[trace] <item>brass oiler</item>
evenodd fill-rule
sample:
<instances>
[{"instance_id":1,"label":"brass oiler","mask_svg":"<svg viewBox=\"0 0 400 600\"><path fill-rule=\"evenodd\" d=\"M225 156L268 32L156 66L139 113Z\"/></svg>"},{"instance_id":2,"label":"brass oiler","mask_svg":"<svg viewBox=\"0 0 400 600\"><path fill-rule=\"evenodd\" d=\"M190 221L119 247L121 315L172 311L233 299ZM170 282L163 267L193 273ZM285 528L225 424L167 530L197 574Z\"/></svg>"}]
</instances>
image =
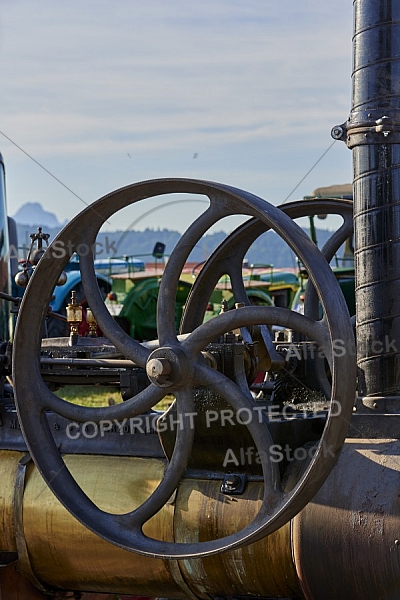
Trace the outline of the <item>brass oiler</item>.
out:
<instances>
[{"instance_id":1,"label":"brass oiler","mask_svg":"<svg viewBox=\"0 0 400 600\"><path fill-rule=\"evenodd\" d=\"M97 322L95 318L93 313L90 308L87 308L86 313L86 322L88 323L89 327L88 337L97 337Z\"/></svg>"},{"instance_id":2,"label":"brass oiler","mask_svg":"<svg viewBox=\"0 0 400 600\"><path fill-rule=\"evenodd\" d=\"M67 305L66 309L66 313L67 321L70 327L70 344L76 344L78 336L79 336L78 331L79 325L83 319L83 312L82 307L76 300L76 292L74 289L71 293L71 302Z\"/></svg>"}]
</instances>

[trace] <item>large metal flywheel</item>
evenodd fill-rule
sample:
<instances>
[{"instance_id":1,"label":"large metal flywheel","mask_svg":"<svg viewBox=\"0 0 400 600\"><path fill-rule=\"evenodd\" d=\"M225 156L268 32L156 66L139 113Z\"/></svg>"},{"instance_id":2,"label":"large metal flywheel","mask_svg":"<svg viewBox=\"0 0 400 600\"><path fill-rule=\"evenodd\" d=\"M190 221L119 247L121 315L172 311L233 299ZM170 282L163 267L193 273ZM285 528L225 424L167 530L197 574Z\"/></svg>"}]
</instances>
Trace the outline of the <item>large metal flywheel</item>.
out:
<instances>
[{"instance_id":1,"label":"large metal flywheel","mask_svg":"<svg viewBox=\"0 0 400 600\"><path fill-rule=\"evenodd\" d=\"M134 184L109 194L88 207L64 228L47 250L50 259L43 258L32 277L21 307L14 343L13 367L18 413L30 453L48 485L64 506L89 529L118 546L149 556L165 558L184 558L210 555L258 540L280 527L300 511L319 489L331 470L344 441L351 415L355 394L354 334L344 297L326 259L291 217L301 216L293 204L286 208L289 215L258 197L233 187L209 182L184 179L161 179ZM261 508L254 520L240 531L219 539L193 543L162 541L145 536L143 525L168 502L185 475L195 435L190 416L193 412L193 387L202 386L218 394L235 411L253 408L251 397L226 376L206 364L201 353L215 338L229 331L257 325L263 327L267 339L269 326L277 325L295 330L325 349L332 377L331 406L318 449L297 485L289 492L283 491L278 465L271 460L270 449L273 443L267 422L256 418L246 425L259 452L264 482L264 493ZM209 206L184 233L170 256L161 281L157 311L158 347L152 351L129 337L115 322L108 311L98 287L91 253L100 227L113 213L143 199L171 193L200 194L209 197ZM78 422L131 418L151 409L164 397L167 391L175 396L177 413L184 426L178 429L174 449L158 487L141 506L126 514L112 514L99 509L79 486L66 466L50 431L46 411L52 411L68 419ZM209 229L221 219L232 214L243 214L252 218L250 230L271 229L283 238L304 264L323 310L323 319L311 311L309 316L278 307L249 306L226 312L203 324L201 310L219 274L222 262L229 260L223 248L199 281L189 300L183 323L184 336L178 338L175 327L175 299L180 273L192 249ZM74 251L79 254L82 247L80 262L85 295L101 329L121 354L146 370L151 385L122 404L101 408L82 407L68 403L52 393L41 377L40 360L42 329L52 291L61 271ZM241 272L244 232L231 261L230 274L239 300L244 302ZM328 258L334 247L349 234L349 207L344 206L345 224L326 250ZM342 351L335 352L338 340Z\"/></svg>"}]
</instances>

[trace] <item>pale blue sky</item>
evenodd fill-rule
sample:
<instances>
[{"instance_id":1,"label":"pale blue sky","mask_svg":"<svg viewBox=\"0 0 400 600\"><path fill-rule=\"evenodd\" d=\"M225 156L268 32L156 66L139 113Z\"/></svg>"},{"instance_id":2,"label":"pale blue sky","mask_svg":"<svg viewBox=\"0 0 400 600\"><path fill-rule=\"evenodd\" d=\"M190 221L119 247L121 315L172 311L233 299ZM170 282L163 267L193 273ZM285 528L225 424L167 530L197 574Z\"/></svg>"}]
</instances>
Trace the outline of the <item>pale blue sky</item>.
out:
<instances>
[{"instance_id":1,"label":"pale blue sky","mask_svg":"<svg viewBox=\"0 0 400 600\"><path fill-rule=\"evenodd\" d=\"M187 0L131 0L97 1L3 0L0 7L1 131L11 138L88 203L113 190L139 180L162 177L193 177L227 183L253 192L276 204L282 202L332 142L330 128L346 119L350 110L352 11L352 0L241 0L205 0L198 2ZM0 146L6 165L9 210L12 215L24 203L34 201L57 214L60 221L74 217L85 205L0 135ZM299 198L320 186L351 181L351 154L342 143L336 143L290 199ZM139 227L157 226L181 229L203 207L198 202L162 210L141 220ZM122 228L158 203L154 200L112 220L112 228Z\"/></svg>"}]
</instances>

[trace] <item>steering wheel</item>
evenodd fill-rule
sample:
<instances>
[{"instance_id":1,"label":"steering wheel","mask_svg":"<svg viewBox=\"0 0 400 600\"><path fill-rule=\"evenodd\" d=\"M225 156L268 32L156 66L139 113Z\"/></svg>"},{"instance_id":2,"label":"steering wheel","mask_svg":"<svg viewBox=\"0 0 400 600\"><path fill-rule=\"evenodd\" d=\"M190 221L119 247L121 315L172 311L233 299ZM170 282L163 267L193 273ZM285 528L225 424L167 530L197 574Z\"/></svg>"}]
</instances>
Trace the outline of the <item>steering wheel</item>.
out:
<instances>
[{"instance_id":1,"label":"steering wheel","mask_svg":"<svg viewBox=\"0 0 400 600\"><path fill-rule=\"evenodd\" d=\"M187 179L160 179L133 184L105 196L84 210L65 227L50 245L30 281L22 302L13 345L13 368L17 409L21 425L30 453L47 484L65 507L84 525L103 538L123 548L154 557L179 559L210 555L254 542L278 529L302 509L313 497L328 475L344 442L354 402L356 376L354 338L346 304L336 279L324 257L304 232L282 211L258 197L227 185ZM270 454L273 441L266 422L254 419L246 425L257 447L261 462L264 484L261 508L252 522L239 531L219 539L190 543L157 540L144 534L143 525L168 502L186 471L194 438L191 416L194 402L192 388L200 385L220 395L236 412L254 407L253 400L232 381L206 364L200 352L215 338L235 328L272 324L288 327L302 333L322 347L329 359L332 375L331 406L320 442L313 458L296 486L288 492L282 490L278 466ZM284 239L305 265L323 308L324 316L320 321L283 308L250 306L227 312L199 325L188 335L178 339L175 328L175 297L181 271L192 249L208 229L224 217L232 214L248 215L274 230ZM114 212L142 199L171 193L203 194L209 198L209 206L187 229L172 252L161 281L157 310L158 348L152 351L129 337L113 320L105 305L96 280L92 252L99 229ZM158 487L141 506L125 514L112 514L98 508L80 487L66 466L50 431L46 411L50 410L68 419L79 422L130 418L149 410L164 397L166 390L175 395L178 417L183 426L178 429L173 451ZM83 285L88 303L102 331L121 353L145 369L151 383L147 388L121 404L102 408L95 408L73 405L54 395L45 384L40 374L40 356L42 328L51 294L58 277L74 251L79 253ZM344 352L331 351L340 339Z\"/></svg>"}]
</instances>

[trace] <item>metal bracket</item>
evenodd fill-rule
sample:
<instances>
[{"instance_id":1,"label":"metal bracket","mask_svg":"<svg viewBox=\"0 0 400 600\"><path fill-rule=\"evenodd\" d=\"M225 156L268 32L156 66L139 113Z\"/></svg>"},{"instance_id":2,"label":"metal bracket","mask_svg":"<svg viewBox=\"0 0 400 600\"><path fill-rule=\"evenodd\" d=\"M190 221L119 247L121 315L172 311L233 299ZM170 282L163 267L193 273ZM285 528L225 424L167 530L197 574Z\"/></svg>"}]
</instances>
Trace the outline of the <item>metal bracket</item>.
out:
<instances>
[{"instance_id":1,"label":"metal bracket","mask_svg":"<svg viewBox=\"0 0 400 600\"><path fill-rule=\"evenodd\" d=\"M400 124L398 120L388 115L381 115L376 118L377 114L372 112L365 114L357 114L356 120L354 120L354 115L346 122L340 125L334 126L331 131L331 137L336 140L345 142L350 149L360 145L377 144L396 144L400 143Z\"/></svg>"}]
</instances>

